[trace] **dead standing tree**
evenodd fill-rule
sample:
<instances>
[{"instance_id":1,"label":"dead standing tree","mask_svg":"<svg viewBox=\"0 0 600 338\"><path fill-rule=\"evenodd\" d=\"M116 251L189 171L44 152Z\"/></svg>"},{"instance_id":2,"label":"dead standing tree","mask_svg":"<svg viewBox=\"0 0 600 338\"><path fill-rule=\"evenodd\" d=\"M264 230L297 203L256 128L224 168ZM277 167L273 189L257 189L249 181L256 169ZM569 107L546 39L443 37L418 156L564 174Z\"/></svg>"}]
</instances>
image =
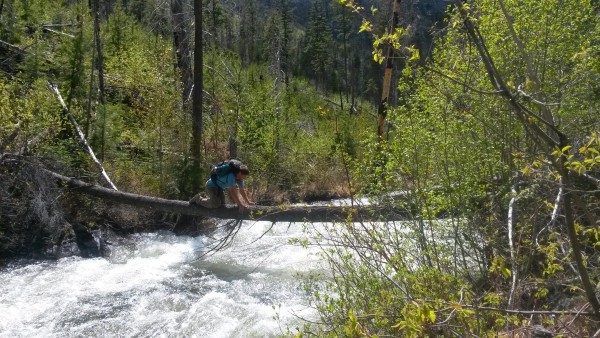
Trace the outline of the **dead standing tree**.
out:
<instances>
[{"instance_id":1,"label":"dead standing tree","mask_svg":"<svg viewBox=\"0 0 600 338\"><path fill-rule=\"evenodd\" d=\"M200 176L202 157L201 147L202 143L202 119L203 61L202 0L194 0L194 31L193 70L192 66L192 49L191 36L185 13L183 0L171 0L171 11L173 26L173 40L177 62L176 69L180 74L182 87L182 110L191 117L192 127L190 145L191 168L184 179L185 190L196 191L200 188L201 182Z\"/></svg>"},{"instance_id":2,"label":"dead standing tree","mask_svg":"<svg viewBox=\"0 0 600 338\"><path fill-rule=\"evenodd\" d=\"M185 14L182 0L171 0L171 10L173 29L173 40L175 51L176 63L176 70L180 72L182 88L182 101L185 112L189 112L191 107L191 99L193 84L193 76L191 62L191 47L190 38L187 27Z\"/></svg>"},{"instance_id":3,"label":"dead standing tree","mask_svg":"<svg viewBox=\"0 0 600 338\"><path fill-rule=\"evenodd\" d=\"M103 60L102 43L100 31L100 5L99 0L91 0L94 25L94 36L95 56L94 64L98 74L98 98L103 112L102 116L103 120L102 126L101 141L100 160L104 161L105 143L106 121L105 92L105 84Z\"/></svg>"},{"instance_id":4,"label":"dead standing tree","mask_svg":"<svg viewBox=\"0 0 600 338\"><path fill-rule=\"evenodd\" d=\"M203 125L202 121L203 117L203 49L202 0L194 0L195 31L194 54L193 92L192 123L191 155L193 159L192 175L191 179L192 189L199 189L202 181L200 177L202 158L202 131Z\"/></svg>"},{"instance_id":5,"label":"dead standing tree","mask_svg":"<svg viewBox=\"0 0 600 338\"><path fill-rule=\"evenodd\" d=\"M384 137L385 127L385 120L387 116L387 112L390 102L389 98L390 94L391 82L393 67L393 59L394 49L391 43L386 47L385 68L382 89L382 95L378 110L378 116L377 131L380 141L382 141ZM393 13L391 25L389 28L389 34L395 34L399 21L399 12L401 0L393 0Z\"/></svg>"}]
</instances>

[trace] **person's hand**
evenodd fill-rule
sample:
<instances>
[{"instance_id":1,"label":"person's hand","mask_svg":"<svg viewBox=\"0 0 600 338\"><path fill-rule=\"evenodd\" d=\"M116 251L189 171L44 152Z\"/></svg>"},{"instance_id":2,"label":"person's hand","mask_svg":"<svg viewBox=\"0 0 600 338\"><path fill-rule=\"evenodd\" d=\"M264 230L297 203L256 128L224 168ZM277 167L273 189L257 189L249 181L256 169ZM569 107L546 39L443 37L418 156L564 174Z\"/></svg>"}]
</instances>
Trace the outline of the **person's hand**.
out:
<instances>
[{"instance_id":1,"label":"person's hand","mask_svg":"<svg viewBox=\"0 0 600 338\"><path fill-rule=\"evenodd\" d=\"M241 203L238 207L238 209L240 213L245 211L246 208L248 208L248 205L242 204Z\"/></svg>"}]
</instances>

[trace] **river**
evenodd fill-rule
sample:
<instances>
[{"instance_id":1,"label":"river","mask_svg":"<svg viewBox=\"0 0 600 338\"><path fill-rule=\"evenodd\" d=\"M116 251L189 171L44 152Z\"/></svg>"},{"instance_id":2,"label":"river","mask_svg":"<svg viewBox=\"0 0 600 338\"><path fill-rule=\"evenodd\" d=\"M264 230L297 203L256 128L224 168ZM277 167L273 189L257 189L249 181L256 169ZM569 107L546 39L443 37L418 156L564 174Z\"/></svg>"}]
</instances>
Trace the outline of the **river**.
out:
<instances>
[{"instance_id":1,"label":"river","mask_svg":"<svg viewBox=\"0 0 600 338\"><path fill-rule=\"evenodd\" d=\"M299 274L322 271L315 249L305 249L287 242L292 238L305 237L301 224L278 224L274 226L269 222L243 222L230 246L210 255L199 257L214 241L206 236L193 237L176 236L169 232L140 234L133 236L123 243L112 245L109 257L88 259L73 257L58 260L21 264L17 262L0 270L0 337L258 337L275 337L303 323L298 318L315 318L316 312L307 305Z\"/></svg>"}]
</instances>

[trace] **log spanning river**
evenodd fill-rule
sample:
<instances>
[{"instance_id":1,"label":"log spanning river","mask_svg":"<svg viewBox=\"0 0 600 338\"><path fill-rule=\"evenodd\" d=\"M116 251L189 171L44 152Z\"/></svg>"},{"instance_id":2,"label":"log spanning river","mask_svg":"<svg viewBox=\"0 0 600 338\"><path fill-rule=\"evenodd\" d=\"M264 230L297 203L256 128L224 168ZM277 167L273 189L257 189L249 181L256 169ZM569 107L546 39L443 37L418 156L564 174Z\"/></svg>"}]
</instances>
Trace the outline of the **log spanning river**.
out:
<instances>
[{"instance_id":1,"label":"log spanning river","mask_svg":"<svg viewBox=\"0 0 600 338\"><path fill-rule=\"evenodd\" d=\"M169 232L133 235L126 243L113 244L108 257L88 259L74 257L51 261L23 264L17 262L0 270L0 337L261 337L276 337L301 324L299 317L314 319L317 313L308 307L298 273L319 272L321 268L315 251L288 244L289 238L305 237L301 224L277 224L271 228L271 222L244 222L230 246L216 253L198 258L213 242L213 238L176 236Z\"/></svg>"}]
</instances>

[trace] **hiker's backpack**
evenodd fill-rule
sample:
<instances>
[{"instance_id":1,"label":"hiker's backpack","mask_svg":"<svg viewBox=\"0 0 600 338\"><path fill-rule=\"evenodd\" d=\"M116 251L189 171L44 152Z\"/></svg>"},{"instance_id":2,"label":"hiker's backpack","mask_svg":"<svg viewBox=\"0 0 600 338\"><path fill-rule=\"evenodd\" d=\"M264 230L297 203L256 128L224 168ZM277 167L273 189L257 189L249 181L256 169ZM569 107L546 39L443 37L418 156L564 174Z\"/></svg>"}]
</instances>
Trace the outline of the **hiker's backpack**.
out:
<instances>
[{"instance_id":1,"label":"hiker's backpack","mask_svg":"<svg viewBox=\"0 0 600 338\"><path fill-rule=\"evenodd\" d=\"M210 175L211 179L216 183L218 178L226 175L230 173L238 174L236 173L239 172L242 162L238 160L233 159L229 160L223 161L214 165L211 170Z\"/></svg>"}]
</instances>

